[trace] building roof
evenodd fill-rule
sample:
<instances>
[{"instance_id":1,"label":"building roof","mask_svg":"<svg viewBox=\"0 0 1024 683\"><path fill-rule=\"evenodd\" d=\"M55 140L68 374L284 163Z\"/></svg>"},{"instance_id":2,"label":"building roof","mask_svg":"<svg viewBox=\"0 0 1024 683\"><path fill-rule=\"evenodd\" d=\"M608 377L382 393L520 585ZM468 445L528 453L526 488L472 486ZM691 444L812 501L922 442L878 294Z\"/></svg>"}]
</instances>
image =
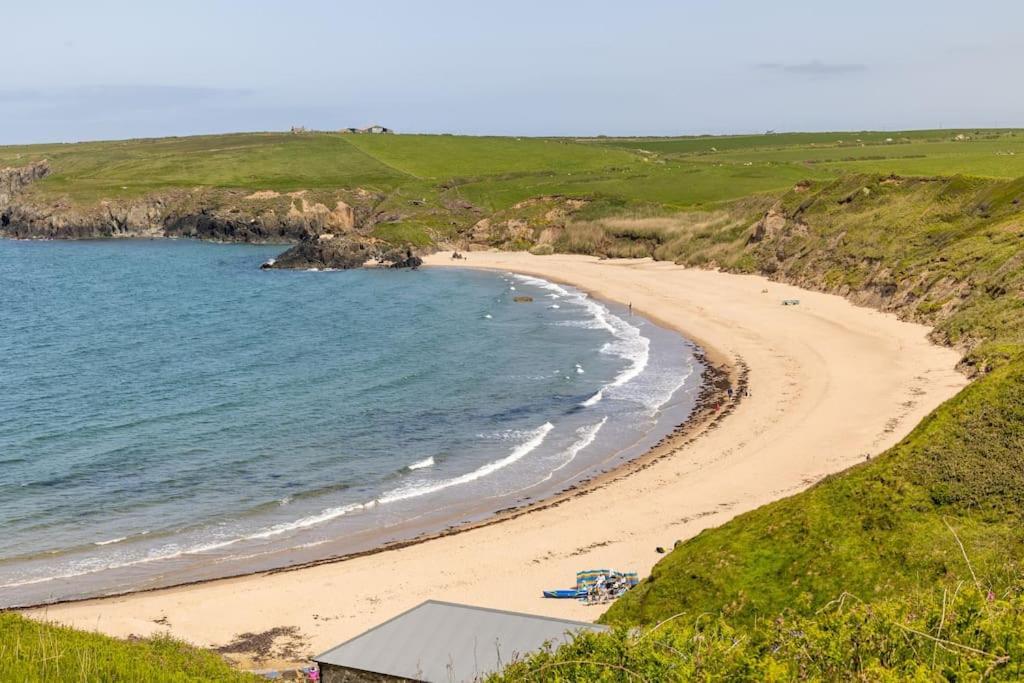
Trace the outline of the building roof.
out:
<instances>
[{"instance_id":1,"label":"building roof","mask_svg":"<svg viewBox=\"0 0 1024 683\"><path fill-rule=\"evenodd\" d=\"M595 624L429 600L314 658L316 662L433 683L474 681L498 670L510 662L540 648L549 641L556 645L569 640L572 634L585 630L604 631L608 628Z\"/></svg>"}]
</instances>

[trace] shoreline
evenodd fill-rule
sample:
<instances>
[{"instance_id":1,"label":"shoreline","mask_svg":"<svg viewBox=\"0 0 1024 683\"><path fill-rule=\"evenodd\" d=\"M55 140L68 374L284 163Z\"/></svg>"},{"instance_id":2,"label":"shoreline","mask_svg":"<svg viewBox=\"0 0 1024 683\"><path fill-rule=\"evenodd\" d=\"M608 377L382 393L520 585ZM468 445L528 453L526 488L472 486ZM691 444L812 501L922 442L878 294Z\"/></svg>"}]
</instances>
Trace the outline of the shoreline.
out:
<instances>
[{"instance_id":1,"label":"shoreline","mask_svg":"<svg viewBox=\"0 0 1024 683\"><path fill-rule=\"evenodd\" d=\"M540 590L571 582L571 571L591 564L646 573L661 556L652 552L654 544L666 546L762 504L796 492L895 443L925 414L967 382L955 370L957 352L927 343L925 326L899 322L892 316L857 307L835 296L809 292L761 278L691 270L647 260L600 261L586 257L469 252L467 262L446 262L444 253L427 258L428 265L508 270L568 284L603 299L628 304L647 319L682 334L704 351L708 373L691 418L639 457L553 497L499 513L477 523L356 554L228 578L18 610L30 615L122 636L168 632L209 648L226 644L237 634L288 624L300 629L311 652L339 642L429 597L573 618L594 619L600 614L592 608L539 599ZM809 300L807 309L796 311L793 331L756 291L770 288ZM832 356L846 352L848 346L873 365L898 371L863 388L859 368L841 368ZM736 400L721 401L723 370L723 363ZM853 420L831 423L865 411L865 431ZM751 376L759 379L753 399L744 399ZM815 456L825 448L843 451L829 459ZM495 582L508 588L506 595L495 595ZM294 660L269 658L257 665ZM244 658L235 661L244 666L258 663Z\"/></svg>"},{"instance_id":2,"label":"shoreline","mask_svg":"<svg viewBox=\"0 0 1024 683\"><path fill-rule=\"evenodd\" d=\"M708 349L670 325L637 309L636 314L693 344L692 356L703 369L703 375L692 410L683 421L670 427L666 433L640 454L608 469L596 464L593 472L560 491L531 501L494 510L481 519L470 521L456 521L438 530L421 532L408 538L383 542L370 548L302 561L277 567L247 570L206 578L189 579L157 586L133 588L121 591L83 597L72 597L43 602L0 607L0 611L28 611L191 587L228 580L287 573L324 565L334 564L397 550L478 529L489 527L533 513L556 507L575 497L587 495L618 480L650 466L691 440L699 437L700 433L727 416L741 400L747 379L745 364L739 359L733 362L723 356L719 363L711 361L719 354L713 349ZM572 287L599 301L604 299L563 280L546 277L543 279ZM727 397L725 389L730 386L736 389L732 398ZM461 267L490 272L496 269ZM460 514L450 518L454 520L464 515ZM432 263L429 267L443 267Z\"/></svg>"}]
</instances>

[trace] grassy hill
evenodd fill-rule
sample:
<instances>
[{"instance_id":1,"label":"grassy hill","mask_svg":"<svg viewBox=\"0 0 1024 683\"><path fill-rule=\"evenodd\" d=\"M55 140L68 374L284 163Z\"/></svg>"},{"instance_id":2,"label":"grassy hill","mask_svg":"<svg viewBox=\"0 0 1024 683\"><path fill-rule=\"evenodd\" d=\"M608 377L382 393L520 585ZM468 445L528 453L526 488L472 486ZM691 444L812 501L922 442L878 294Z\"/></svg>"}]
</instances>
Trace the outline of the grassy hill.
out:
<instances>
[{"instance_id":1,"label":"grassy hill","mask_svg":"<svg viewBox=\"0 0 1024 683\"><path fill-rule=\"evenodd\" d=\"M898 445L867 463L828 478L806 492L746 513L681 545L657 565L648 579L613 605L601 620L620 627L611 635L587 636L555 652L542 653L512 666L493 681L832 680L897 681L1021 680L1024 675L1024 454L1024 362L1015 361L989 373L935 411Z\"/></svg>"},{"instance_id":2,"label":"grassy hill","mask_svg":"<svg viewBox=\"0 0 1024 683\"><path fill-rule=\"evenodd\" d=\"M363 186L380 189L406 187L432 193L456 192L496 210L533 195L557 193L582 195L605 194L625 201L656 202L677 208L712 203L785 187L802 178L829 178L852 172L963 174L1005 178L1020 176L1024 157L1024 133L1014 130L930 131L873 133L829 133L654 139L554 139L428 135L368 135L256 133L170 138L0 147L0 166L16 166L47 158L54 172L38 184L40 193L86 201L138 195L158 189L204 187L286 191ZM969 140L955 141L957 135L970 136Z\"/></svg>"},{"instance_id":3,"label":"grassy hill","mask_svg":"<svg viewBox=\"0 0 1024 683\"><path fill-rule=\"evenodd\" d=\"M190 683L194 682L253 683L265 679L234 670L219 655L192 647L169 638L153 638L123 641L99 635L32 621L11 613L0 613L0 681L27 683L63 681L118 683L134 683L143 681L157 683Z\"/></svg>"}]
</instances>

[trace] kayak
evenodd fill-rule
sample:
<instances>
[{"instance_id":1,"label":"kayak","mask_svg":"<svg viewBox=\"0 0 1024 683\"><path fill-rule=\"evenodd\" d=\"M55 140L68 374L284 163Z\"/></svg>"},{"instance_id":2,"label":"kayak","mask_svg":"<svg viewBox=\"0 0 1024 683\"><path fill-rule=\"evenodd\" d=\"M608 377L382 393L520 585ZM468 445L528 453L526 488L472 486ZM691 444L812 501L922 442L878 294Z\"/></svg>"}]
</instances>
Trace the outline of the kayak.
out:
<instances>
[{"instance_id":1,"label":"kayak","mask_svg":"<svg viewBox=\"0 0 1024 683\"><path fill-rule=\"evenodd\" d=\"M561 589L559 590L547 590L543 591L544 598L573 599L579 597L580 593L577 589Z\"/></svg>"}]
</instances>

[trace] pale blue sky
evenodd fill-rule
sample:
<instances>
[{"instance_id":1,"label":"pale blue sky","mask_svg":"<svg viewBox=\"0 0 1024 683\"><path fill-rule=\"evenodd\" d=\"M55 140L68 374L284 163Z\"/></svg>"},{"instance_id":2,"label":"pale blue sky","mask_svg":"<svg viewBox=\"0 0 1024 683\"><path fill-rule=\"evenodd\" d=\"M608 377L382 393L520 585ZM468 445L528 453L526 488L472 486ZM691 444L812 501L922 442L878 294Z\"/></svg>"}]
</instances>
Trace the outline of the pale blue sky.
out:
<instances>
[{"instance_id":1,"label":"pale blue sky","mask_svg":"<svg viewBox=\"0 0 1024 683\"><path fill-rule=\"evenodd\" d=\"M1024 92L1019 71L1024 62L1024 3L1015 0L826 2L654 0L570 2L454 0L369 2L180 0L162 3L50 0L44 3L4 3L0 108L0 144L289 128L292 124L327 129L378 122L404 132L543 135L606 134L673 134L1024 125Z\"/></svg>"}]
</instances>

